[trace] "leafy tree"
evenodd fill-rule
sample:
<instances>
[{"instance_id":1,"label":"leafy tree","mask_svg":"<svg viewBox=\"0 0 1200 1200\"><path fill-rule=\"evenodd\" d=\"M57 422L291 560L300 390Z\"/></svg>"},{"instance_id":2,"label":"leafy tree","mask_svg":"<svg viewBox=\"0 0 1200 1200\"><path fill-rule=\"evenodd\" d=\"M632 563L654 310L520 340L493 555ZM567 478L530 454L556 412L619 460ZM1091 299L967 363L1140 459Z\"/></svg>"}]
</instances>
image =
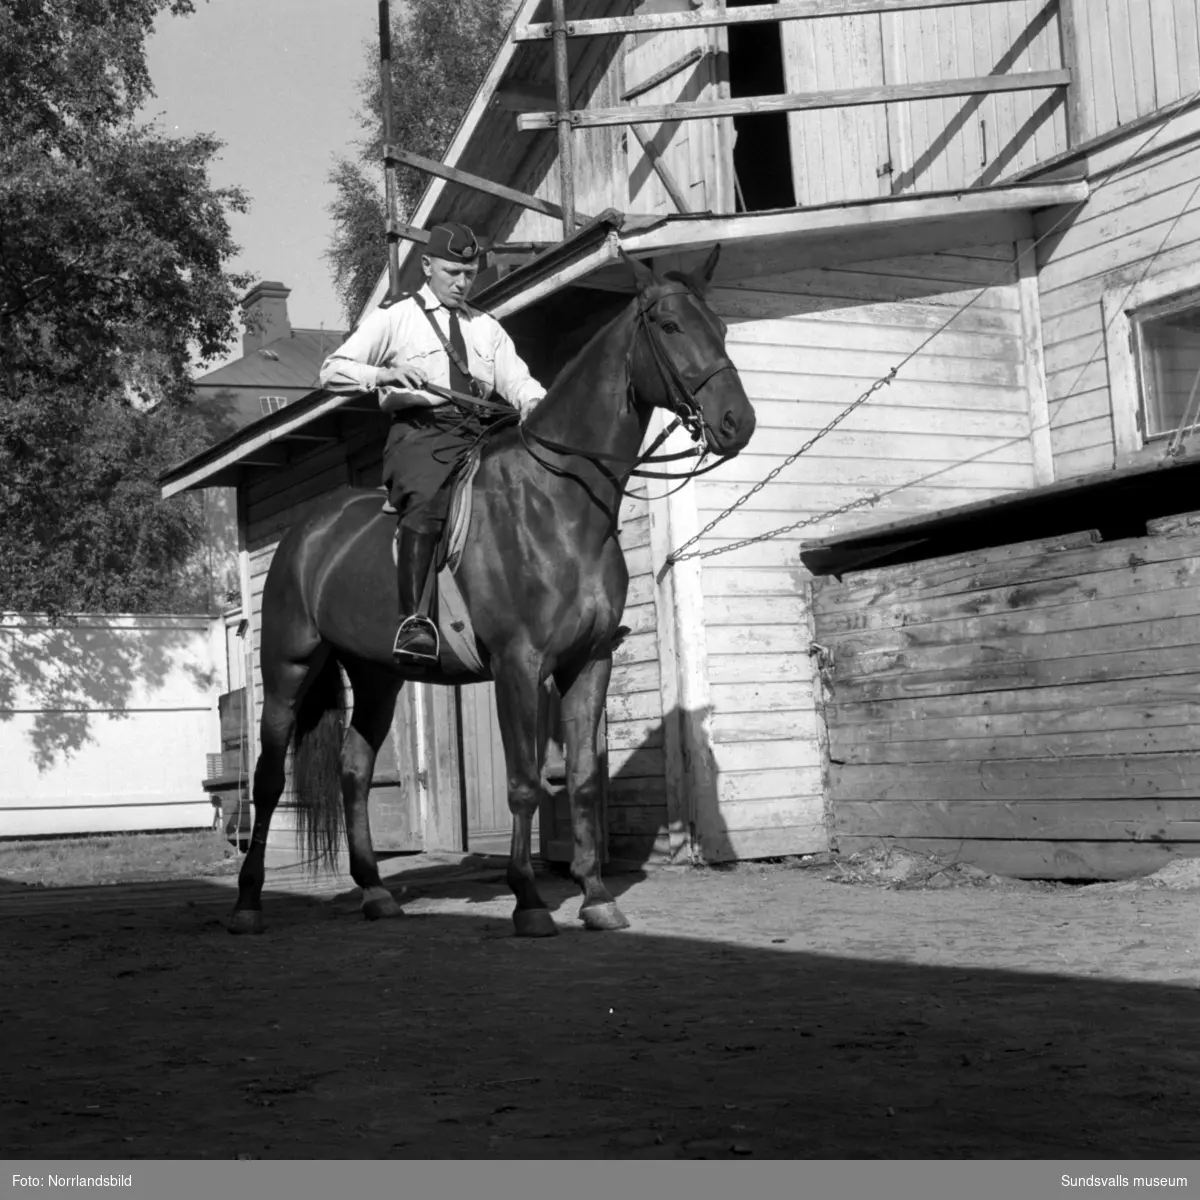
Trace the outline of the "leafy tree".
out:
<instances>
[{"instance_id":1,"label":"leafy tree","mask_svg":"<svg viewBox=\"0 0 1200 1200\"><path fill-rule=\"evenodd\" d=\"M503 39L517 5L517 0L409 0L392 12L393 136L402 148L437 159L442 157ZM329 177L337 192L329 211L336 226L327 255L348 323L355 321L387 264L386 219L382 179L382 109L378 43L373 40L366 45L366 64L360 89L362 137L353 158L338 157ZM412 169L397 169L399 219L411 217L429 178Z\"/></svg>"},{"instance_id":2,"label":"leafy tree","mask_svg":"<svg viewBox=\"0 0 1200 1200\"><path fill-rule=\"evenodd\" d=\"M206 361L220 354L236 335L237 296L250 280L223 270L235 252L227 216L248 206L240 189L213 189L207 170L221 143L208 136L176 139L136 122L136 113L152 92L144 55L144 41L160 11L182 16L193 10L188 0L0 0L0 302L0 608L29 611L179 611L203 602L204 573L192 569L204 531L198 499L160 500L157 475L211 440L190 393L190 347Z\"/></svg>"}]
</instances>

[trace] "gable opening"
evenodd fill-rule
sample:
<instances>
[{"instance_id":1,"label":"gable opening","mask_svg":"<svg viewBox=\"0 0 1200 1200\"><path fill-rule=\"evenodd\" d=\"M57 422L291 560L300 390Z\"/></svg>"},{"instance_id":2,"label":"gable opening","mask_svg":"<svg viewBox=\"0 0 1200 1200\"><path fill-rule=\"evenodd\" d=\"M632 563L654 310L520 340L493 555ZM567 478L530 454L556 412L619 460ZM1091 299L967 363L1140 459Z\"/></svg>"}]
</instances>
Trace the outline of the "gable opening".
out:
<instances>
[{"instance_id":1,"label":"gable opening","mask_svg":"<svg viewBox=\"0 0 1200 1200\"><path fill-rule=\"evenodd\" d=\"M795 207L795 202L787 113L734 116L734 144L735 200L737 210L750 212ZM728 75L731 99L786 93L781 27L777 21L728 26ZM734 8L760 3L762 0L727 0L727 7Z\"/></svg>"}]
</instances>

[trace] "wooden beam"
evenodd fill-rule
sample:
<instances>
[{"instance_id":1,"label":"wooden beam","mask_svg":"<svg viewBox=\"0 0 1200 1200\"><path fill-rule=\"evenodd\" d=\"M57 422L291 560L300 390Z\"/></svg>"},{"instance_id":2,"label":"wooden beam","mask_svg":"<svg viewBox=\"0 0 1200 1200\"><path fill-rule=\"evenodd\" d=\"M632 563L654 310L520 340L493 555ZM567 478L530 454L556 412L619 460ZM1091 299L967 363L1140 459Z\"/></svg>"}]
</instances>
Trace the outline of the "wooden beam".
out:
<instances>
[{"instance_id":1,"label":"wooden beam","mask_svg":"<svg viewBox=\"0 0 1200 1200\"><path fill-rule=\"evenodd\" d=\"M641 82L627 89L621 94L620 99L626 102L649 91L672 78L693 64L701 61L714 51L708 45L695 47L680 58L656 72Z\"/></svg>"},{"instance_id":2,"label":"wooden beam","mask_svg":"<svg viewBox=\"0 0 1200 1200\"><path fill-rule=\"evenodd\" d=\"M558 153L559 183L562 213L562 236L564 240L573 233L576 223L573 165L573 136L570 106L570 83L565 10L565 0L552 0L554 73L555 79L555 121L558 137Z\"/></svg>"},{"instance_id":3,"label":"wooden beam","mask_svg":"<svg viewBox=\"0 0 1200 1200\"><path fill-rule=\"evenodd\" d=\"M1061 51L1061 59L1065 67L1072 71L1075 82L1068 87L1066 101L1067 133L1068 147L1077 148L1087 137L1087 107L1081 92L1081 80L1085 77L1080 70L1082 62L1075 0L1058 0L1058 16Z\"/></svg>"},{"instance_id":4,"label":"wooden beam","mask_svg":"<svg viewBox=\"0 0 1200 1200\"><path fill-rule=\"evenodd\" d=\"M629 128L641 147L651 165L680 213L691 213L692 209L677 181L650 138L635 124L631 124Z\"/></svg>"},{"instance_id":5,"label":"wooden beam","mask_svg":"<svg viewBox=\"0 0 1200 1200\"><path fill-rule=\"evenodd\" d=\"M244 467L277 467L289 463L289 457L286 451L281 448L269 447L254 450L251 455L238 460L238 465Z\"/></svg>"},{"instance_id":6,"label":"wooden beam","mask_svg":"<svg viewBox=\"0 0 1200 1200\"><path fill-rule=\"evenodd\" d=\"M562 220L563 210L561 206L421 155L392 146L384 146L385 160L412 167L424 172ZM576 220L582 222L592 219L577 213Z\"/></svg>"},{"instance_id":7,"label":"wooden beam","mask_svg":"<svg viewBox=\"0 0 1200 1200\"><path fill-rule=\"evenodd\" d=\"M387 225L387 231L389 235L422 244L427 243L431 236L428 231L398 221L388 220Z\"/></svg>"},{"instance_id":8,"label":"wooden beam","mask_svg":"<svg viewBox=\"0 0 1200 1200\"><path fill-rule=\"evenodd\" d=\"M524 81L514 81L497 89L492 98L492 107L515 112L535 111L549 108L555 104L555 93L553 88L543 84L537 84Z\"/></svg>"},{"instance_id":9,"label":"wooden beam","mask_svg":"<svg viewBox=\"0 0 1200 1200\"><path fill-rule=\"evenodd\" d=\"M385 158L385 209L388 250L388 294L393 301L400 296L399 234L398 195L394 164ZM390 14L389 0L379 0L378 7L382 122L385 147L393 139L393 103L391 67Z\"/></svg>"},{"instance_id":10,"label":"wooden beam","mask_svg":"<svg viewBox=\"0 0 1200 1200\"><path fill-rule=\"evenodd\" d=\"M715 6L694 11L572 21L567 24L567 36L579 38L727 26L742 24L861 14L888 13L924 9L956 7L995 2L995 0L782 0L777 4L761 4L730 10ZM543 22L517 25L512 38L513 43L549 40L552 34L552 23Z\"/></svg>"},{"instance_id":11,"label":"wooden beam","mask_svg":"<svg viewBox=\"0 0 1200 1200\"><path fill-rule=\"evenodd\" d=\"M894 85L714 101L578 110L571 112L571 123L577 128L639 123L655 123L771 113L842 108L883 103L1062 87L1070 83L1071 73L1062 69L899 85ZM554 112L523 113L517 117L518 129L525 130L553 128L558 120Z\"/></svg>"}]
</instances>

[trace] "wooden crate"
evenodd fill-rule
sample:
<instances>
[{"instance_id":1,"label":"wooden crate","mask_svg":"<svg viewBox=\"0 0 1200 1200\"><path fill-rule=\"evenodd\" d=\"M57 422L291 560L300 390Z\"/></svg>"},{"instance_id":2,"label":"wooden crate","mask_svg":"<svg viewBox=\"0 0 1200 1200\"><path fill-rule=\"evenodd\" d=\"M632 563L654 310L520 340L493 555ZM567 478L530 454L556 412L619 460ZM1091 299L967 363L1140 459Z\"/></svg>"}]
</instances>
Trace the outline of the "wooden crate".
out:
<instances>
[{"instance_id":1,"label":"wooden crate","mask_svg":"<svg viewBox=\"0 0 1200 1200\"><path fill-rule=\"evenodd\" d=\"M1106 542L1090 531L825 579L812 583L817 640L828 652L823 700L829 739L829 795L832 832L841 852L892 843L935 852L1018 877L1089 879L1126 877L1152 871L1177 855L1200 855L1200 514L1149 521L1146 536Z\"/></svg>"}]
</instances>

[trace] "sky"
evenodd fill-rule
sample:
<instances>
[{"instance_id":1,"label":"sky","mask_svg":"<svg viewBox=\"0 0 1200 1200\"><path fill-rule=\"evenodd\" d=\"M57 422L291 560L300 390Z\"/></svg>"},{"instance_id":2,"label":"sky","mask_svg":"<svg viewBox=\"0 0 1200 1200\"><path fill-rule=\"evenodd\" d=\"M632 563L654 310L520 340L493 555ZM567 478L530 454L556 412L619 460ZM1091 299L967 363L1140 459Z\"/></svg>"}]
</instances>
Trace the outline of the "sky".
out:
<instances>
[{"instance_id":1,"label":"sky","mask_svg":"<svg viewBox=\"0 0 1200 1200\"><path fill-rule=\"evenodd\" d=\"M148 63L156 95L143 109L143 119L155 118L169 135L212 133L226 145L209 172L215 186L240 185L251 195L250 213L230 216L234 239L242 248L230 269L254 273L259 279L280 281L290 288L289 315L293 327L341 329L345 323L324 255L333 227L326 210L334 194L326 179L336 154L349 151L358 137L358 85L370 68L368 46L377 52L377 2L371 0L197 0L195 13L185 18L161 16L147 44ZM240 356L240 345L208 369Z\"/></svg>"}]
</instances>

